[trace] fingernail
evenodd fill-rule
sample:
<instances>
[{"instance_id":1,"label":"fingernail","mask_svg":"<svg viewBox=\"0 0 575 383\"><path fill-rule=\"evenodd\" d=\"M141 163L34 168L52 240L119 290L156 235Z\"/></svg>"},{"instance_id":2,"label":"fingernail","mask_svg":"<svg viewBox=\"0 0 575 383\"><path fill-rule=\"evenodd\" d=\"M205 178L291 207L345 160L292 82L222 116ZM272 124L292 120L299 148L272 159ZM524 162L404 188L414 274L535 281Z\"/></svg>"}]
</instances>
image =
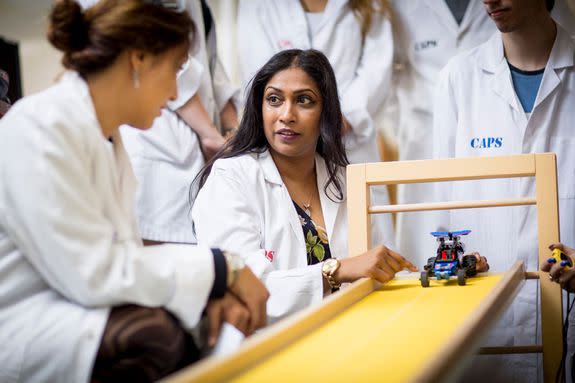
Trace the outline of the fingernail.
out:
<instances>
[{"instance_id":1,"label":"fingernail","mask_svg":"<svg viewBox=\"0 0 575 383\"><path fill-rule=\"evenodd\" d=\"M216 338L212 336L210 336L208 342L209 346L211 347L215 346L216 342Z\"/></svg>"}]
</instances>

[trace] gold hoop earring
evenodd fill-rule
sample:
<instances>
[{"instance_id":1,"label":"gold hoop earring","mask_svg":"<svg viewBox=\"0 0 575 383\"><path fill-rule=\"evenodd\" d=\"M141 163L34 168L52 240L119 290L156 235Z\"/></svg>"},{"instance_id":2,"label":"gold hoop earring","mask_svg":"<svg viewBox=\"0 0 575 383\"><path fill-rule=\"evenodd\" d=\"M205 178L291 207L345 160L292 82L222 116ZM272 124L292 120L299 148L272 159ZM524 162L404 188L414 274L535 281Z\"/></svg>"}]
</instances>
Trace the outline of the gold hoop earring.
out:
<instances>
[{"instance_id":1,"label":"gold hoop earring","mask_svg":"<svg viewBox=\"0 0 575 383\"><path fill-rule=\"evenodd\" d=\"M134 70L132 73L134 87L135 89L139 89L140 85L140 80L138 71Z\"/></svg>"}]
</instances>

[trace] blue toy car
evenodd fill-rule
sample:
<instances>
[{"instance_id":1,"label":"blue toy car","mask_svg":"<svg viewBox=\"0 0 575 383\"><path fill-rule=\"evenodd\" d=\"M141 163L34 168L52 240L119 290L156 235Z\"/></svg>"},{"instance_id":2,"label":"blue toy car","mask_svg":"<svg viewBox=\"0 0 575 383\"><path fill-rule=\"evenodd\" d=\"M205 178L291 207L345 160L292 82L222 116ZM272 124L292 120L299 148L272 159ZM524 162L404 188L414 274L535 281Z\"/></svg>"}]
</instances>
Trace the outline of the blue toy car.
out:
<instances>
[{"instance_id":1,"label":"blue toy car","mask_svg":"<svg viewBox=\"0 0 575 383\"><path fill-rule=\"evenodd\" d=\"M464 255L464 245L460 240L461 236L469 234L471 230L463 230L451 232L443 231L430 233L435 237L439 243L436 256L429 258L421 274L420 280L422 287L429 287L429 279L434 277L438 280L448 280L452 277L457 277L459 285L466 285L466 278L477 275L476 264L477 258L473 255Z\"/></svg>"}]
</instances>

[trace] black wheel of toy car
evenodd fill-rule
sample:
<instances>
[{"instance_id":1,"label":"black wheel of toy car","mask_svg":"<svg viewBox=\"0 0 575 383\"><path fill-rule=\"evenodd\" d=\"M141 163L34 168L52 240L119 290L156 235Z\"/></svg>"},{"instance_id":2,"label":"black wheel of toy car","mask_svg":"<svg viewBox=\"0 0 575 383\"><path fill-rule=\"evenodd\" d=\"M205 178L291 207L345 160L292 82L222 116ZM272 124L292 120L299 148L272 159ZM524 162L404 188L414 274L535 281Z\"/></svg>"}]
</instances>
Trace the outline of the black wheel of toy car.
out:
<instances>
[{"instance_id":1,"label":"black wheel of toy car","mask_svg":"<svg viewBox=\"0 0 575 383\"><path fill-rule=\"evenodd\" d=\"M466 284L466 273L465 269L460 269L457 271L457 275L458 285L463 286Z\"/></svg>"},{"instance_id":2,"label":"black wheel of toy car","mask_svg":"<svg viewBox=\"0 0 575 383\"><path fill-rule=\"evenodd\" d=\"M422 271L421 274L420 279L422 288L423 287L429 287L429 275L427 271Z\"/></svg>"},{"instance_id":3,"label":"black wheel of toy car","mask_svg":"<svg viewBox=\"0 0 575 383\"><path fill-rule=\"evenodd\" d=\"M430 257L430 259L429 257L425 266L424 265L424 270L433 270L435 262L436 257Z\"/></svg>"},{"instance_id":4,"label":"black wheel of toy car","mask_svg":"<svg viewBox=\"0 0 575 383\"><path fill-rule=\"evenodd\" d=\"M462 259L462 268L466 270L466 273L467 277L472 277L476 275L477 275L477 271L476 267L477 259L474 255L464 255Z\"/></svg>"}]
</instances>

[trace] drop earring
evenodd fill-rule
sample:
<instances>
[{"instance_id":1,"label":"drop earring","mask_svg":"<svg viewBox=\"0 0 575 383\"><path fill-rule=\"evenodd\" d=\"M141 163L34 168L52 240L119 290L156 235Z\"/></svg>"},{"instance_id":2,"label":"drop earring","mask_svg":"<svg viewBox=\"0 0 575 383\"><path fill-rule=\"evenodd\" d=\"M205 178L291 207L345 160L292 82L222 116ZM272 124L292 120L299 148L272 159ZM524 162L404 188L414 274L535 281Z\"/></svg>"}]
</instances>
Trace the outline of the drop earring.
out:
<instances>
[{"instance_id":1,"label":"drop earring","mask_svg":"<svg viewBox=\"0 0 575 383\"><path fill-rule=\"evenodd\" d=\"M134 87L135 89L139 89L140 85L140 80L138 71L134 70L132 73Z\"/></svg>"}]
</instances>

